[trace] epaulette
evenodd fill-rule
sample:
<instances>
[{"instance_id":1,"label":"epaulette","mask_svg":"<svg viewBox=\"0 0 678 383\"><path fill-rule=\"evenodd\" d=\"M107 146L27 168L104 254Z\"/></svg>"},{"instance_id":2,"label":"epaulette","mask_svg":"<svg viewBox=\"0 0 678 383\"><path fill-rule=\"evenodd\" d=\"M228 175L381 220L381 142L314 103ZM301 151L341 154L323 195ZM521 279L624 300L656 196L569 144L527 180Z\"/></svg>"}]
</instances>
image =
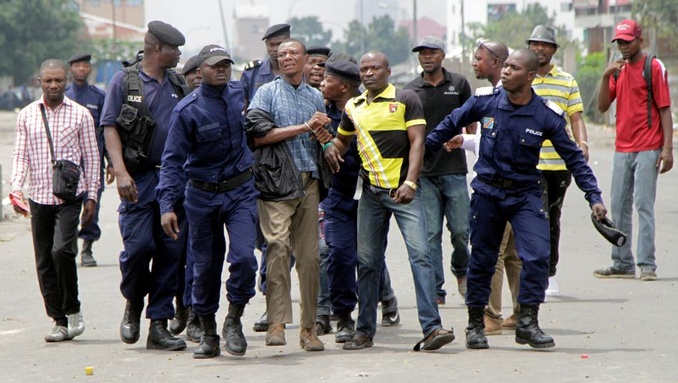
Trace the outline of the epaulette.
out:
<instances>
[{"instance_id":1,"label":"epaulette","mask_svg":"<svg viewBox=\"0 0 678 383\"><path fill-rule=\"evenodd\" d=\"M251 61L246 64L244 69L245 71L253 69L262 65L263 62L260 60L254 60L252 61Z\"/></svg>"},{"instance_id":2,"label":"epaulette","mask_svg":"<svg viewBox=\"0 0 678 383\"><path fill-rule=\"evenodd\" d=\"M105 92L101 89L93 85L89 85L90 89L91 90L100 95L105 96Z\"/></svg>"},{"instance_id":3,"label":"epaulette","mask_svg":"<svg viewBox=\"0 0 678 383\"><path fill-rule=\"evenodd\" d=\"M550 109L558 115L562 117L564 114L564 112L562 108L561 108L556 104L552 101L544 99L543 100L544 104Z\"/></svg>"},{"instance_id":4,"label":"epaulette","mask_svg":"<svg viewBox=\"0 0 678 383\"><path fill-rule=\"evenodd\" d=\"M176 107L177 112L182 110L189 105L194 102L197 101L198 97L197 92L191 92L182 99L179 102Z\"/></svg>"},{"instance_id":5,"label":"epaulette","mask_svg":"<svg viewBox=\"0 0 678 383\"><path fill-rule=\"evenodd\" d=\"M491 86L487 86L485 87L481 87L476 89L475 94L475 96L490 96L494 95L497 91L498 90Z\"/></svg>"}]
</instances>

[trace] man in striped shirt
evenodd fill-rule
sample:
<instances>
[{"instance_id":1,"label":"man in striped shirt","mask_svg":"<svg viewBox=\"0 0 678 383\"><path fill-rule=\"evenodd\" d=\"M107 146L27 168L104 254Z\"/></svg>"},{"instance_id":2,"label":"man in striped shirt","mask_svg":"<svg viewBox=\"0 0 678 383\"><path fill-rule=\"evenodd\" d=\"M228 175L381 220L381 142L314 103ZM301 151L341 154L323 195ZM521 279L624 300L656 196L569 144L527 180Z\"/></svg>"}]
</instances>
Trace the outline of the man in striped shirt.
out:
<instances>
[{"instance_id":1,"label":"man in striped shirt","mask_svg":"<svg viewBox=\"0 0 678 383\"><path fill-rule=\"evenodd\" d=\"M588 162L588 155L587 133L582 114L583 106L577 82L572 75L562 70L552 63L552 58L559 47L555 39L555 31L551 26L537 25L534 29L532 35L526 42L531 50L536 53L539 58L540 66L532 85L536 93L540 96L555 103L566 112L567 128L569 137L574 140L582 151L585 158ZM566 191L571 182L572 175L567 169L564 162L556 152L550 140L545 140L542 146L538 168L542 171L542 188L550 223L550 244L551 242L549 273L549 286L546 291L547 296L555 296L560 292L555 279L557 265L559 258L560 219L562 207Z\"/></svg>"},{"instance_id":2,"label":"man in striped shirt","mask_svg":"<svg viewBox=\"0 0 678 383\"><path fill-rule=\"evenodd\" d=\"M75 248L74 244L77 239L79 214L84 205L81 219L82 228L91 223L96 209L100 166L99 153L93 120L88 110L64 96L67 69L65 63L51 58L41 64L39 80L43 91L42 97L22 109L17 118L15 147L12 158L11 186L14 194L23 200L22 188L26 179L30 178L29 199L31 223L38 279L47 314L56 322L52 332L45 336L45 342L58 342L72 339L85 331L78 296L78 291ZM52 156L42 112L43 107L53 142L55 160L67 160L83 166L77 192L78 198L72 201L65 201L53 195L52 168ZM82 205L81 197L87 195L87 201ZM15 206L15 210L21 214L21 209Z\"/></svg>"}]
</instances>

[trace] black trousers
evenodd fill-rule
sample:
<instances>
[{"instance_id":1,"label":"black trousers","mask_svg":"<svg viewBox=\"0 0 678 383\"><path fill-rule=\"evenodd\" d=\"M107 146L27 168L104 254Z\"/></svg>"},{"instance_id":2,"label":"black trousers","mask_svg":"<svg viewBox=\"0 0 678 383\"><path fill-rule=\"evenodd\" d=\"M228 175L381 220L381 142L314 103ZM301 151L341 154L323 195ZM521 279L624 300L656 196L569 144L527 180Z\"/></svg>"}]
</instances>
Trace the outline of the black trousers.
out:
<instances>
[{"instance_id":1,"label":"black trousers","mask_svg":"<svg viewBox=\"0 0 678 383\"><path fill-rule=\"evenodd\" d=\"M543 196L542 200L546 201L546 209L548 213L550 226L550 255L549 276L552 277L556 275L559 258L560 221L564 199L567 189L571 183L572 178L571 173L567 170L555 170L553 171L542 171L542 188Z\"/></svg>"},{"instance_id":2,"label":"black trousers","mask_svg":"<svg viewBox=\"0 0 678 383\"><path fill-rule=\"evenodd\" d=\"M79 218L82 201L66 202L60 205L41 205L29 199L31 214L31 223L38 281L48 316L60 323L64 323L66 315L80 312L80 302L78 298L78 285L74 246L77 237Z\"/></svg>"}]
</instances>

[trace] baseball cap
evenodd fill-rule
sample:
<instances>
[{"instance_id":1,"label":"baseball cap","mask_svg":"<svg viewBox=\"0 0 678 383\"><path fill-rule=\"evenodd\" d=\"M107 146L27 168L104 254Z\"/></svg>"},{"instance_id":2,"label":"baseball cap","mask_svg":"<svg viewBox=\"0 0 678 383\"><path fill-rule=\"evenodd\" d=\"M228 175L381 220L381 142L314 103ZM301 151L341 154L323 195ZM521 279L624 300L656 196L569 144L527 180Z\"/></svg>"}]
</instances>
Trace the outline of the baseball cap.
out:
<instances>
[{"instance_id":1,"label":"baseball cap","mask_svg":"<svg viewBox=\"0 0 678 383\"><path fill-rule=\"evenodd\" d=\"M621 40L629 42L641 37L642 33L641 27L635 21L630 19L626 19L618 23L615 28L615 33L614 38L610 41L614 42L617 40Z\"/></svg>"},{"instance_id":2,"label":"baseball cap","mask_svg":"<svg viewBox=\"0 0 678 383\"><path fill-rule=\"evenodd\" d=\"M199 60L200 64L204 63L211 66L223 60L229 60L233 65L233 61L230 56L230 55L226 49L218 45L214 44L210 44L202 48L199 54Z\"/></svg>"}]
</instances>

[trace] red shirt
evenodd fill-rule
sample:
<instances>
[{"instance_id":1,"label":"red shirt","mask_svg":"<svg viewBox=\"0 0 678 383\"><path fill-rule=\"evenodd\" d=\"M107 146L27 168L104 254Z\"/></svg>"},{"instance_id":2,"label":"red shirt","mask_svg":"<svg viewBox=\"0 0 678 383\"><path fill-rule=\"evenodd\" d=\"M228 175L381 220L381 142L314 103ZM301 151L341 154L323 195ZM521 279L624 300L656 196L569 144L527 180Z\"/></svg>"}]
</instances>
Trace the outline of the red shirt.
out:
<instances>
[{"instance_id":1,"label":"red shirt","mask_svg":"<svg viewBox=\"0 0 678 383\"><path fill-rule=\"evenodd\" d=\"M13 191L21 189L26 179L30 179L29 188L29 198L37 203L45 205L57 205L64 202L52 194L52 170L50 149L39 106L43 103L43 96L21 110L17 118L15 147L12 159L12 167L11 186ZM98 147L93 120L88 110L64 96L63 103L54 110L44 105L52 137L56 159L69 160L83 167L77 193L88 191L88 199L97 200L97 192L100 182L99 174L100 168Z\"/></svg>"},{"instance_id":2,"label":"red shirt","mask_svg":"<svg viewBox=\"0 0 678 383\"><path fill-rule=\"evenodd\" d=\"M609 82L610 101L617 99L616 109L617 113L616 122L616 151L623 152L636 152L660 149L663 145L663 135L660 122L659 108L670 107L670 100L667 69L659 59L652 60L652 85L654 102L652 108L652 128L647 127L647 86L643 74L645 55L643 58L634 64L628 63L622 68L616 81L612 75Z\"/></svg>"}]
</instances>

